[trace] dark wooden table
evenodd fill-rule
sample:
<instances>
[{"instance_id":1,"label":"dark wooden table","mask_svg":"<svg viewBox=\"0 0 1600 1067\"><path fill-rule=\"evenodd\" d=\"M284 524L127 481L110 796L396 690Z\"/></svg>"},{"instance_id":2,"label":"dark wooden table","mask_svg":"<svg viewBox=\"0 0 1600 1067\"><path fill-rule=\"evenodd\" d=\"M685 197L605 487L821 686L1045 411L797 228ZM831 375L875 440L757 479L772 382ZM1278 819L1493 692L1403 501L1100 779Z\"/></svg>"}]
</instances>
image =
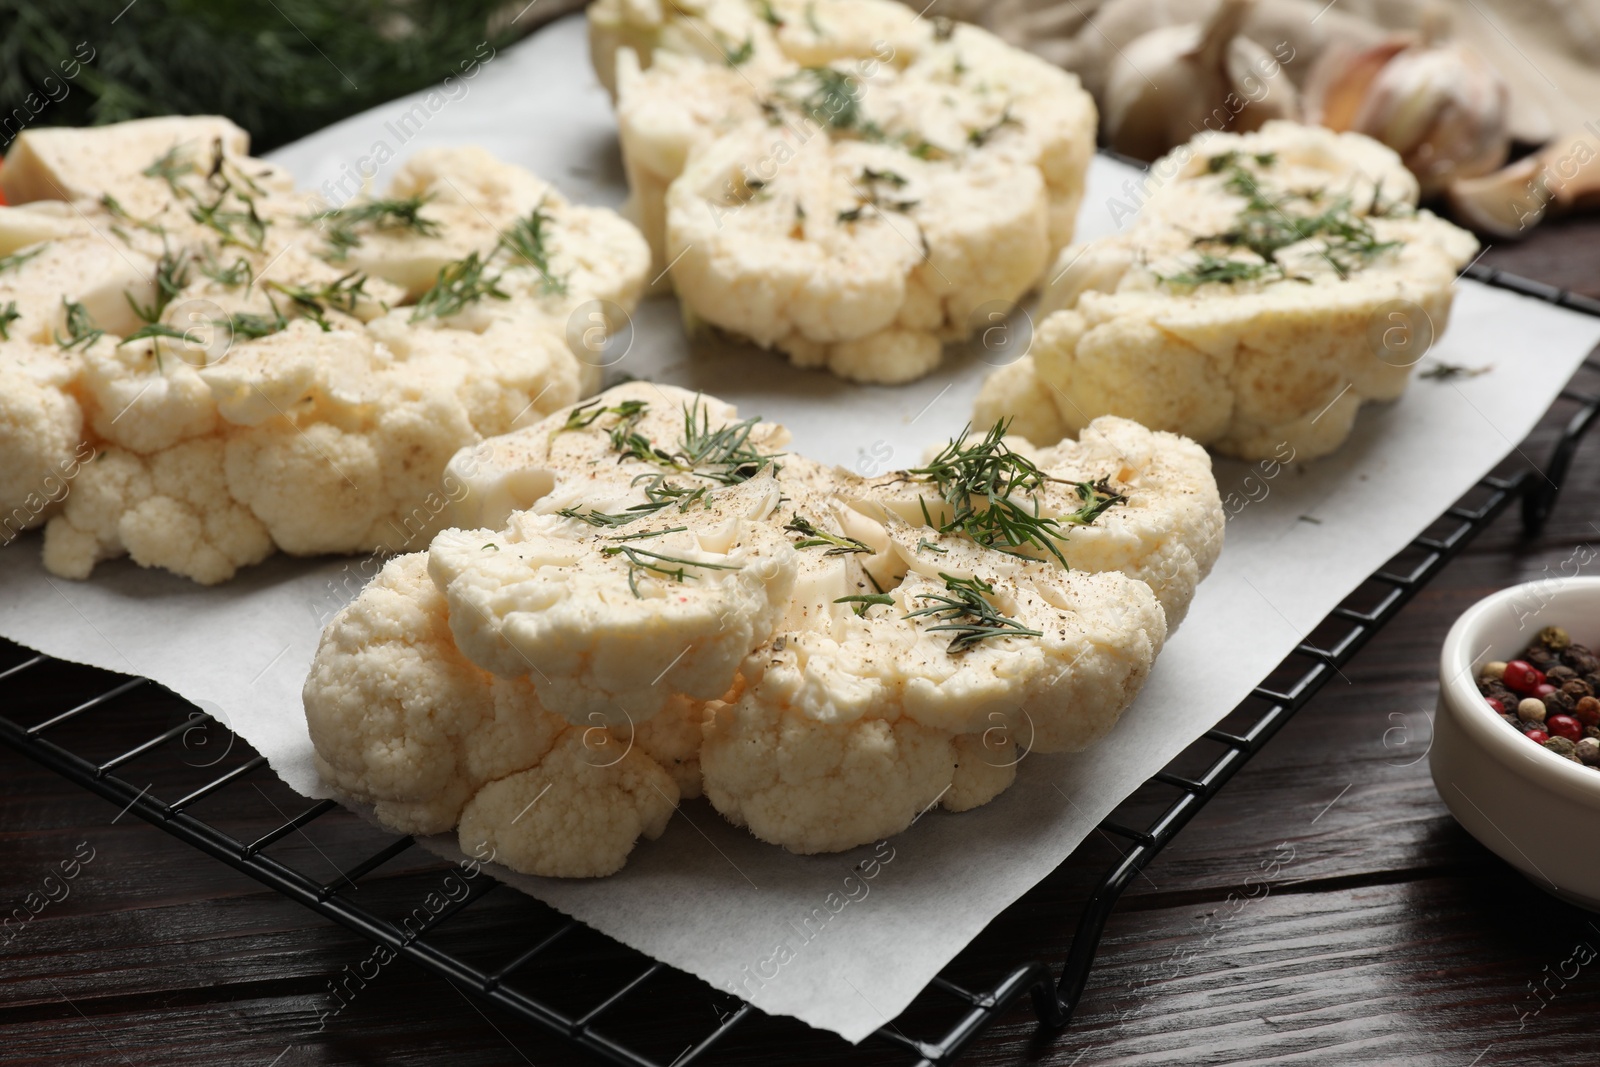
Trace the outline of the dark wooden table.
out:
<instances>
[{"instance_id":1,"label":"dark wooden table","mask_svg":"<svg viewBox=\"0 0 1600 1067\"><path fill-rule=\"evenodd\" d=\"M1409 1063L1457 1067L1600 1062L1600 961L1564 983L1551 977L1582 943L1600 948L1600 920L1541 893L1467 836L1450 818L1429 780L1426 759L1438 647L1449 624L1472 601L1500 587L1546 574L1600 535L1600 444L1583 448L1552 523L1538 542L1524 543L1513 513L1485 533L1257 757L1142 876L1111 922L1087 998L1071 1031L1040 1037L1024 1004L983 1038L963 1062L1064 1064ZM14 935L0 931L0 1064L452 1065L592 1063L546 1033L470 1001L450 985L401 962L386 967L338 1013L329 985L370 957L370 945L3 748L0 752L0 910L9 911L42 887L63 862L92 854L60 898ZM1018 958L1062 952L1086 888L1112 858L1110 842L1093 835L1065 867L992 925L964 957L962 967L991 982ZM1521 246L1490 250L1485 263L1600 297L1600 222L1549 227ZM783 1022L765 1044L733 1039L705 1063L888 1062L883 1046L845 1055L842 1046ZM21 719L96 686L79 672L54 671L0 690L0 711ZM109 755L167 725L157 704L132 693L84 744ZM205 815L268 829L297 801L267 775ZM486 952L540 920L508 893L451 935ZM316 838L286 844L307 867L347 863L367 829L338 813ZM727 1000L704 994L646 997L627 1033L646 1047L670 1015L726 1011ZM414 869L402 864L361 887L368 905L415 890ZM580 994L588 973L582 958L552 981L551 995ZM1558 420L1549 415L1523 451L1540 459ZM1573 848L1598 847L1593 827L1571 827ZM1240 888L1264 869L1275 872L1266 891ZM174 757L195 764L210 757L197 745Z\"/></svg>"}]
</instances>

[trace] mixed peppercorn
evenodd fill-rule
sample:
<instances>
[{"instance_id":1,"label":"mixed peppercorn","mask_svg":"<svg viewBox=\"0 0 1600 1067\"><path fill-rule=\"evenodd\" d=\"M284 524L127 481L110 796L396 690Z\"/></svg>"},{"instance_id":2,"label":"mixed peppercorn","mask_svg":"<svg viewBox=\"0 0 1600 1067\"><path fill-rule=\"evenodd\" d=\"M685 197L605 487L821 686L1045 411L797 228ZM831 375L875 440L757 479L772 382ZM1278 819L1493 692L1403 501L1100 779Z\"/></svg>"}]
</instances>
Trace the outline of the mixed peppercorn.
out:
<instances>
[{"instance_id":1,"label":"mixed peppercorn","mask_svg":"<svg viewBox=\"0 0 1600 1067\"><path fill-rule=\"evenodd\" d=\"M1583 645L1573 643L1564 628L1552 626L1542 629L1520 658L1505 662L1490 662L1481 669L1477 687L1492 709L1524 736L1563 757L1600 770L1600 685L1600 657Z\"/></svg>"}]
</instances>

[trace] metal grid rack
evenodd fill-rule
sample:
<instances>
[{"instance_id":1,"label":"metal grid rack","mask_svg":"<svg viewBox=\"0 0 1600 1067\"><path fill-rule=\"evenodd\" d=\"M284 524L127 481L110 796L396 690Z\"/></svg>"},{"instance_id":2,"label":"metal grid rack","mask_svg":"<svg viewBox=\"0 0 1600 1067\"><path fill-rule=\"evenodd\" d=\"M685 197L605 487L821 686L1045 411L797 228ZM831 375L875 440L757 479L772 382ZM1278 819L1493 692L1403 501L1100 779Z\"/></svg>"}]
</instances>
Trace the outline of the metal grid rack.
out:
<instances>
[{"instance_id":1,"label":"metal grid rack","mask_svg":"<svg viewBox=\"0 0 1600 1067\"><path fill-rule=\"evenodd\" d=\"M1235 730L1212 729L1151 780L1166 792L1142 830L1129 826L1120 807L1098 829L1131 843L1089 894L1058 976L1051 961L1034 958L1014 966L997 980L972 989L940 975L900 1019L879 1029L870 1041L919 1066L951 1063L984 1029L1028 996L1041 1029L1065 1028L1087 987L1101 935L1123 891L1223 786L1371 638L1477 534L1520 498L1526 533L1542 530L1579 442L1600 413L1600 397L1565 391L1561 397L1578 405L1557 443L1544 473L1526 468L1507 477L1488 477L1334 611L1226 721L1246 723ZM205 783L170 801L117 772L200 729L221 724L169 692L157 696L181 721L108 759L89 759L51 738L70 728L94 730L95 718L115 715L129 695L158 688L142 679L124 679L28 726L0 714L0 741L82 787L285 896L442 978L613 1063L637 1067L668 1067L668 1059L636 1049L619 1032L629 1004L650 983L675 978L708 993L708 986L614 942L606 942L606 981L580 1010L559 1004L533 981L581 925L548 909L550 926L492 967L471 961L441 943L441 933L501 885L485 877L461 898L412 931L351 898L360 883L414 848L412 837L393 838L344 869L337 881L324 882L277 854L273 848L338 808L333 801L315 802L263 833L238 837L191 812L243 788L267 761L230 738L228 770L208 770ZM744 1003L732 1002L714 1026L686 1024L670 1067L689 1067L737 1029L741 1040L758 1040L778 1022ZM1600 303L1491 270L1473 268L1470 277L1590 314L1600 315ZM0 684L12 684L55 663L49 658L0 641ZM1600 372L1600 362L1590 361L1584 371ZM1200 763L1200 773L1177 772Z\"/></svg>"}]
</instances>

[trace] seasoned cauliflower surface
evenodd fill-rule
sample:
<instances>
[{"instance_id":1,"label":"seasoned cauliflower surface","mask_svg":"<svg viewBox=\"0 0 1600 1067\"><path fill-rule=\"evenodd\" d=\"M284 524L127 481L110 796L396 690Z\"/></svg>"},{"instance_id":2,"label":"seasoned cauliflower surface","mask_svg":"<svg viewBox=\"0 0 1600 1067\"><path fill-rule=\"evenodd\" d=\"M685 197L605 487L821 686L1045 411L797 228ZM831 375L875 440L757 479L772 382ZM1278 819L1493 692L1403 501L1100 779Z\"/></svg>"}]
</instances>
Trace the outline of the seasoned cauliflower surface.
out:
<instances>
[{"instance_id":1,"label":"seasoned cauliflower surface","mask_svg":"<svg viewBox=\"0 0 1600 1067\"><path fill-rule=\"evenodd\" d=\"M1103 736L1130 705L1221 546L1222 512L1206 452L1192 442L1117 418L1098 419L1076 440L1041 449L1002 431L961 435L920 467L870 480L787 453L788 433L720 401L673 387L634 381L459 454L448 468L464 488L427 552L398 559L325 633L305 695L324 775L345 795L371 802L396 829L425 833L458 824L464 843L490 842L511 866L540 873L615 870L638 835L655 836L679 797L706 796L717 811L762 839L802 853L843 850L899 832L934 805L960 812L988 802L1010 785L1029 752L1082 750Z\"/></svg>"},{"instance_id":2,"label":"seasoned cauliflower surface","mask_svg":"<svg viewBox=\"0 0 1600 1067\"><path fill-rule=\"evenodd\" d=\"M1037 284L1052 257L1070 241L1094 142L1095 108L1074 77L971 26L926 18L891 0L716 0L657 4L602 0L588 9L596 70L615 93L632 212L690 317L786 353L794 362L860 381L894 383L917 379L939 364L943 346L1002 314Z\"/></svg>"},{"instance_id":3,"label":"seasoned cauliflower surface","mask_svg":"<svg viewBox=\"0 0 1600 1067\"><path fill-rule=\"evenodd\" d=\"M211 585L279 550L298 555L426 548L462 486L443 474L461 448L531 423L597 389L600 366L583 346L569 347L568 319L591 301L631 311L643 290L650 255L638 231L613 213L570 204L542 179L472 147L420 152L400 167L388 195L333 205L297 192L284 170L248 156L246 135L224 118L156 118L94 129L38 129L19 134L0 173L0 185L13 206L0 209L0 517L7 534L44 524L46 568L59 575L85 579L99 561L122 556Z\"/></svg>"},{"instance_id":4,"label":"seasoned cauliflower surface","mask_svg":"<svg viewBox=\"0 0 1600 1067\"><path fill-rule=\"evenodd\" d=\"M1153 165L1150 194L1134 224L1120 234L1062 251L1043 297L1044 312L1028 355L990 375L975 405L979 424L1010 416L1015 432L1046 445L1109 413L1187 436L1224 454L1254 460L1291 453L1307 459L1334 451L1347 437L1363 401L1397 399L1426 348L1447 325L1456 273L1478 250L1473 236L1417 207L1418 184L1391 150L1363 136L1273 121L1254 134L1210 134Z\"/></svg>"}]
</instances>

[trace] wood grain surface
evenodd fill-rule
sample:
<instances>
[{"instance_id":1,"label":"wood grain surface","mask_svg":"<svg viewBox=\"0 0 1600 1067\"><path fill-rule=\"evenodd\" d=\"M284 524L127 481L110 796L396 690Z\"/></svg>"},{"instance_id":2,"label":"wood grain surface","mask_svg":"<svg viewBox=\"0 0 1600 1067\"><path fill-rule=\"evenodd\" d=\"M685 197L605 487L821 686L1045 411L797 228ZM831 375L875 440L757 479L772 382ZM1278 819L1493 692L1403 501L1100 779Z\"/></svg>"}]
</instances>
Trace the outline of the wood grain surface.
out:
<instances>
[{"instance_id":1,"label":"wood grain surface","mask_svg":"<svg viewBox=\"0 0 1600 1067\"><path fill-rule=\"evenodd\" d=\"M974 1045L964 1064L1412 1064L1454 1067L1600 1063L1593 1023L1600 1011L1600 959L1561 980L1578 945L1600 946L1600 920L1541 893L1465 834L1448 815L1429 780L1426 758L1439 643L1458 612L1490 591L1555 570L1578 546L1600 538L1600 441L1583 447L1549 529L1531 544L1508 513L1456 561L1259 755L1136 882L1111 921L1086 999L1071 1030L1041 1034L1023 1003ZM562 1065L600 1062L402 961L386 965L352 995L336 998L330 988L370 958L371 945L0 747L0 912L54 896L30 922L0 929L0 1063L67 1065ZM955 980L988 985L1021 960L1065 952L1081 902L1120 844L1093 834L1068 863L997 920L954 965ZM648 981L609 1021L610 1032L667 1063L680 1053L684 1028L709 1029L734 1003L700 983L669 972ZM1600 222L1573 221L1540 231L1524 245L1489 250L1485 263L1600 297ZM905 1063L885 1044L853 1048L787 1020L734 1031L706 1064ZM559 923L549 909L502 889L441 930L439 945L492 966ZM340 811L276 846L273 855L331 881L384 838ZM64 743L107 757L183 719L152 686L129 694ZM532 981L539 993L579 1011L615 978L604 939L579 931ZM194 812L248 840L305 806L266 773L199 805ZM105 687L110 676L52 667L0 685L0 712L26 724ZM167 797L204 780L224 738L199 735L128 767L126 777ZM438 867L409 852L360 883L359 900L381 914L398 914L442 877ZM931 993L897 1024L914 1036L932 1036L953 1005ZM1541 461L1565 409L1551 412L1521 452ZM1571 827L1573 848L1596 848L1594 827Z\"/></svg>"}]
</instances>

